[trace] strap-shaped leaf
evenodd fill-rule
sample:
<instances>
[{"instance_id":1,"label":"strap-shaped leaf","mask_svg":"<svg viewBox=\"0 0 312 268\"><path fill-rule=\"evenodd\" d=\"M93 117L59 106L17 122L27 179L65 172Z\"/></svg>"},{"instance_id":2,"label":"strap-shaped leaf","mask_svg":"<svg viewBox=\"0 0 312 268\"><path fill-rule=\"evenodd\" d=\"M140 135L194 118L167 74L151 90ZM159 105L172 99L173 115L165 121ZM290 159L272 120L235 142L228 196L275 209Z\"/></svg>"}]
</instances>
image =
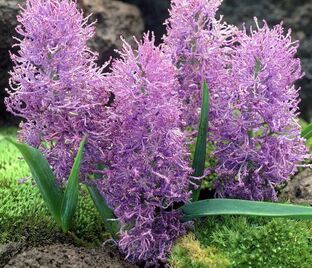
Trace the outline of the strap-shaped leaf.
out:
<instances>
[{"instance_id":1,"label":"strap-shaped leaf","mask_svg":"<svg viewBox=\"0 0 312 268\"><path fill-rule=\"evenodd\" d=\"M116 237L118 230L118 223L112 210L108 207L104 198L99 192L96 186L91 185L87 185L88 190L97 209L101 217L104 222L106 230L111 234L113 238L117 238Z\"/></svg>"},{"instance_id":2,"label":"strap-shaped leaf","mask_svg":"<svg viewBox=\"0 0 312 268\"><path fill-rule=\"evenodd\" d=\"M302 130L301 135L302 137L308 140L309 139L312 137L312 123L310 124Z\"/></svg>"},{"instance_id":3,"label":"strap-shaped leaf","mask_svg":"<svg viewBox=\"0 0 312 268\"><path fill-rule=\"evenodd\" d=\"M199 177L203 176L205 167L206 153L207 140L208 122L208 117L210 106L210 101L207 83L204 80L202 91L202 101L200 121L194 156L192 167L194 170L193 177ZM199 197L201 181L195 180L193 181L198 185L197 189L193 190L192 197L192 201L197 201Z\"/></svg>"},{"instance_id":4,"label":"strap-shaped leaf","mask_svg":"<svg viewBox=\"0 0 312 268\"><path fill-rule=\"evenodd\" d=\"M91 185L87 185L88 190L93 201L104 223L106 230L110 233L113 238L117 238L118 226L118 221L115 216L113 212L108 206L103 196L101 195L96 186ZM106 165L98 164L97 169L102 171L106 169L108 167L104 166ZM93 175L95 179L101 179L103 175L96 173Z\"/></svg>"},{"instance_id":5,"label":"strap-shaped leaf","mask_svg":"<svg viewBox=\"0 0 312 268\"><path fill-rule=\"evenodd\" d=\"M79 175L82 159L83 161L83 152L86 142L86 137L81 141L79 149L74 161L64 194L62 202L61 211L61 218L62 228L64 232L67 232L70 228L71 223L77 207L78 202L79 190Z\"/></svg>"},{"instance_id":6,"label":"strap-shaped leaf","mask_svg":"<svg viewBox=\"0 0 312 268\"><path fill-rule=\"evenodd\" d=\"M251 216L274 217L279 217L299 219L312 219L312 208L307 206L302 206L286 204L275 203L254 201L240 200L234 199L211 199L199 201L184 205L181 209L182 209L184 215L183 220L188 221L197 218L209 216L224 215L240 215Z\"/></svg>"},{"instance_id":7,"label":"strap-shaped leaf","mask_svg":"<svg viewBox=\"0 0 312 268\"><path fill-rule=\"evenodd\" d=\"M18 143L8 138L4 139L16 146L16 148L20 151L29 167L32 175L46 204L52 215L56 219L57 223L61 225L61 219L60 215L61 203L63 198L63 194L55 182L55 178L48 162L40 151L28 145Z\"/></svg>"}]
</instances>

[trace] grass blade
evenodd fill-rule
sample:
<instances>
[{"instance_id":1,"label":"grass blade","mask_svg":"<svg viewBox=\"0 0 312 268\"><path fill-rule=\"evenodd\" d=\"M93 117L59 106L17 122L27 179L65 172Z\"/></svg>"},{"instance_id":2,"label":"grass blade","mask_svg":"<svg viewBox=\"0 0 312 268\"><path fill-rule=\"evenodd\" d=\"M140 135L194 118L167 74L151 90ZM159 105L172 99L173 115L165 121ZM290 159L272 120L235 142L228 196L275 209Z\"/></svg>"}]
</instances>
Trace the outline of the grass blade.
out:
<instances>
[{"instance_id":1,"label":"grass blade","mask_svg":"<svg viewBox=\"0 0 312 268\"><path fill-rule=\"evenodd\" d=\"M106 229L112 236L114 238L116 238L116 235L118 231L118 223L113 212L107 205L103 197L99 192L96 186L88 185L87 186L88 190L97 209L101 217L104 222Z\"/></svg>"},{"instance_id":2,"label":"grass blade","mask_svg":"<svg viewBox=\"0 0 312 268\"><path fill-rule=\"evenodd\" d=\"M62 228L64 232L69 231L71 223L77 207L78 202L79 190L79 178L78 178L81 165L83 158L83 152L86 142L86 137L84 137L80 144L80 146L73 165L64 194L62 202L61 211L61 218Z\"/></svg>"},{"instance_id":3,"label":"grass blade","mask_svg":"<svg viewBox=\"0 0 312 268\"><path fill-rule=\"evenodd\" d=\"M205 167L206 153L207 140L208 122L208 118L210 102L207 82L205 80L203 84L202 103L200 121L198 132L193 162L192 167L194 170L193 177L199 177L203 176ZM198 185L197 189L193 190L192 197L192 201L197 201L199 197L201 181L195 180L194 182Z\"/></svg>"},{"instance_id":4,"label":"grass blade","mask_svg":"<svg viewBox=\"0 0 312 268\"><path fill-rule=\"evenodd\" d=\"M41 194L49 210L59 225L61 225L61 219L60 214L61 202L63 197L63 193L57 185L55 181L55 177L52 171L48 162L41 152L37 149L25 144L21 144L14 141L8 138L4 139L16 146L16 148L20 151L29 167L33 178L35 180Z\"/></svg>"},{"instance_id":5,"label":"grass blade","mask_svg":"<svg viewBox=\"0 0 312 268\"><path fill-rule=\"evenodd\" d=\"M312 123L310 124L302 130L301 135L301 136L307 140L311 138L312 136Z\"/></svg>"},{"instance_id":6,"label":"grass blade","mask_svg":"<svg viewBox=\"0 0 312 268\"><path fill-rule=\"evenodd\" d=\"M250 216L273 217L279 217L299 219L312 219L312 207L276 203L253 201L242 200L232 199L211 199L209 200L205 200L199 201L185 205L181 208L184 214L184 220L186 221L201 217L221 215L241 215Z\"/></svg>"}]
</instances>

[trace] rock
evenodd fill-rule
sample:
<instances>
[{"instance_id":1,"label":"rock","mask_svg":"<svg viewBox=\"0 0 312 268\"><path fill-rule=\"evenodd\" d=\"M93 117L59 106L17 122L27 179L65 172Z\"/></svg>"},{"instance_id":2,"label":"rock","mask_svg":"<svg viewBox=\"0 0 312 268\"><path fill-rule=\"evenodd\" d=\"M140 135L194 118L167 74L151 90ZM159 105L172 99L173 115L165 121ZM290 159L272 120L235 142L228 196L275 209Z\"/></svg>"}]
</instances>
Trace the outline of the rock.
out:
<instances>
[{"instance_id":1,"label":"rock","mask_svg":"<svg viewBox=\"0 0 312 268\"><path fill-rule=\"evenodd\" d=\"M136 45L133 38L134 35L137 39L141 39L144 29L144 23L139 10L136 6L117 1L107 0L79 0L79 3L87 15L92 13L91 20L92 21L96 20L96 35L94 39L89 42L92 49L100 53L100 55L98 63L101 65L107 61L111 56L115 56L114 50L122 47L122 42L119 36L123 36L126 41L132 45Z\"/></svg>"},{"instance_id":2,"label":"rock","mask_svg":"<svg viewBox=\"0 0 312 268\"><path fill-rule=\"evenodd\" d=\"M2 267L9 262L10 259L22 251L24 244L22 243L18 243L12 242L4 245L0 245L0 267Z\"/></svg>"},{"instance_id":3,"label":"rock","mask_svg":"<svg viewBox=\"0 0 312 268\"><path fill-rule=\"evenodd\" d=\"M145 30L147 31L149 30L155 32L156 42L160 43L163 35L166 33L166 28L164 25L165 20L168 18L169 14L168 10L170 7L170 0L123 0L121 1L136 5L139 7L142 13L144 19L145 25Z\"/></svg>"},{"instance_id":4,"label":"rock","mask_svg":"<svg viewBox=\"0 0 312 268\"><path fill-rule=\"evenodd\" d=\"M139 39L141 38L144 28L144 23L139 10L136 6L117 1L105 0L79 0L80 7L82 7L87 15L93 13L91 20L97 20L96 28L97 27L95 38L90 42L91 48L99 52L100 56L98 64L102 64L112 56L115 56L114 49L122 47L120 37L122 34L126 40L133 44L134 42L132 37L135 36ZM8 72L12 67L9 55L9 50L12 50L13 40L12 36L16 36L15 29L17 23L16 16L19 11L18 5L25 3L25 0L0 0L0 60L0 125L6 122L17 122L17 120L13 120L13 116L6 112L4 104L5 90L8 86L8 81L9 77Z\"/></svg>"},{"instance_id":5,"label":"rock","mask_svg":"<svg viewBox=\"0 0 312 268\"><path fill-rule=\"evenodd\" d=\"M88 249L75 247L71 245L55 244L56 245L51 245L33 248L17 255L10 260L8 264L3 267L8 268L22 268L26 267L37 268L52 268L56 267L67 268L107 268L133 268L137 267L122 260L118 252L112 249L108 246L104 249Z\"/></svg>"},{"instance_id":6,"label":"rock","mask_svg":"<svg viewBox=\"0 0 312 268\"><path fill-rule=\"evenodd\" d=\"M0 121L0 125L5 122L12 119L13 117L7 113L3 102L5 95L6 97L5 89L8 85L8 79L9 77L8 72L12 67L9 54L9 49L10 51L13 43L12 35L15 35L15 28L17 24L16 17L18 13L19 9L18 5L24 2L23 0L0 0L0 60Z\"/></svg>"},{"instance_id":7,"label":"rock","mask_svg":"<svg viewBox=\"0 0 312 268\"><path fill-rule=\"evenodd\" d=\"M307 169L295 176L293 179L289 181L287 185L282 191L279 198L282 201L290 201L291 203L300 204L308 204L312 205L312 171L311 169Z\"/></svg>"}]
</instances>

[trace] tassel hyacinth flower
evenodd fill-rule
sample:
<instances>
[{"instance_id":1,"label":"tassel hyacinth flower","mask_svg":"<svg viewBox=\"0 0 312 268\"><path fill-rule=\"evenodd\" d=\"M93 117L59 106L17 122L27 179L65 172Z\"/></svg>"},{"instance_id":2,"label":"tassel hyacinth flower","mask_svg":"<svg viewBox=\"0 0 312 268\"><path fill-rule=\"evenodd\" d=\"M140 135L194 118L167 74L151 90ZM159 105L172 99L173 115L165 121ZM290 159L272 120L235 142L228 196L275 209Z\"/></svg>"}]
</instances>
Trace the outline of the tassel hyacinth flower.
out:
<instances>
[{"instance_id":1,"label":"tassel hyacinth flower","mask_svg":"<svg viewBox=\"0 0 312 268\"><path fill-rule=\"evenodd\" d=\"M180 120L180 101L175 90L178 84L175 78L175 69L169 57L165 55L161 49L154 46L154 39L150 40L147 34L143 41L138 44L138 50L133 50L126 42L120 54L121 58L113 63L112 72L108 76L106 80L109 90L115 95L115 112L116 128L112 134L112 140L113 146L109 165L103 180L98 181L98 187L121 223L121 229L119 245L120 250L125 253L127 259L134 262L143 261L152 265L165 260L174 240L186 232L186 224L181 222L181 214L173 209L174 204L188 202L190 195L189 188L190 184L188 154L184 134L179 130Z\"/></svg>"},{"instance_id":2,"label":"tassel hyacinth flower","mask_svg":"<svg viewBox=\"0 0 312 268\"><path fill-rule=\"evenodd\" d=\"M265 22L263 27L258 26L256 19L257 30L252 30L249 36L246 31L240 35L239 44L232 55L231 73L228 79L228 88L221 88L215 101L217 108L215 112L215 116L211 118L211 133L210 137L216 147L215 156L218 162L216 170L219 176L215 184L218 196L223 197L239 198L255 200L277 200L275 187L284 182L297 171L298 164L310 157L305 146L305 141L301 136L301 128L298 122L298 107L299 99L298 90L294 84L302 75L300 59L296 58L298 43L291 41L290 31L285 37L282 25L277 25L271 30Z\"/></svg>"},{"instance_id":3,"label":"tassel hyacinth flower","mask_svg":"<svg viewBox=\"0 0 312 268\"><path fill-rule=\"evenodd\" d=\"M221 87L226 81L225 76L232 45L235 39L237 28L222 22L222 16L219 20L215 18L218 9L222 2L221 0L173 0L170 12L170 17L167 22L167 35L164 40L165 44L166 52L171 55L173 62L177 68L177 75L180 85L178 89L179 96L183 102L182 115L184 126L190 126L196 130L198 125L201 102L202 84L204 80L207 82L210 93L214 91L216 87ZM211 114L214 102L212 101ZM210 94L212 99L215 96Z\"/></svg>"},{"instance_id":4,"label":"tassel hyacinth flower","mask_svg":"<svg viewBox=\"0 0 312 268\"><path fill-rule=\"evenodd\" d=\"M59 183L67 178L82 137L88 134L88 141L82 170L84 174L93 173L96 163L102 163L105 159L105 148L109 146L109 121L106 104L109 100L109 94L106 92L102 72L96 65L97 54L90 51L86 43L94 34L94 28L77 8L75 1L59 0L27 0L26 4L18 18L19 25L16 29L21 38L16 45L19 49L17 54L11 54L12 60L15 65L11 75L11 86L10 95L6 100L6 104L9 111L23 119L21 124L20 139L25 142L43 151L54 170Z\"/></svg>"}]
</instances>

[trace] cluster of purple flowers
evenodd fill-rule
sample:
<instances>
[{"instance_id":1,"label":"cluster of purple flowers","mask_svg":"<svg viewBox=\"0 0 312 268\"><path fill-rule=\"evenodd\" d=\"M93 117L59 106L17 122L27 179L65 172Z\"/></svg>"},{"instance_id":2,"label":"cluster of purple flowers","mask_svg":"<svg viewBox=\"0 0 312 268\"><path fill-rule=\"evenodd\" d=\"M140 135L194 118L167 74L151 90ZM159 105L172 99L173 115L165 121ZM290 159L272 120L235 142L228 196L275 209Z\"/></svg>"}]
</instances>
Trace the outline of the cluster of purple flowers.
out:
<instances>
[{"instance_id":1,"label":"cluster of purple flowers","mask_svg":"<svg viewBox=\"0 0 312 268\"><path fill-rule=\"evenodd\" d=\"M298 163L309 157L298 124L298 91L293 83L302 76L300 61L295 56L298 44L291 41L289 32L285 37L282 26L278 25L271 29L265 24L249 33L216 19L216 13L222 0L173 0L169 19L167 23L168 33L162 46L156 48L153 36L145 35L143 41L137 43L138 49L133 49L125 42L119 59L113 61L110 74L103 74L103 69L96 66L97 54L88 49L87 42L94 34L94 28L77 9L75 1L61 0L27 0L26 5L18 19L20 23L17 30L21 37L16 45L19 49L18 54L11 56L15 66L12 72L10 96L5 100L9 111L25 119L21 125L20 138L27 143L43 151L48 159L61 184L68 176L82 136L89 135L82 170L82 180L92 173L102 174L102 179L96 180L96 185L121 224L119 247L132 262L145 261L147 265L155 265L160 261L164 261L175 239L186 232L187 223L182 222L180 213L174 205L189 202L191 185L187 134L185 126L197 127L201 101L201 88L203 81L207 81L211 98L209 138L215 148L214 155L217 161L216 171L219 176L215 183L217 196L263 200L276 200L275 186L287 180L296 170ZM98 163L105 166L105 170L97 170Z\"/></svg>"},{"instance_id":2,"label":"cluster of purple flowers","mask_svg":"<svg viewBox=\"0 0 312 268\"><path fill-rule=\"evenodd\" d=\"M175 76L176 70L169 57L146 36L143 42L138 44L138 50L134 51L125 43L120 60L115 61L110 74L104 75L95 63L97 55L88 49L87 42L93 35L94 29L77 9L75 2L64 0L28 0L19 18L20 26L16 29L22 37L16 46L20 48L17 55L11 55L15 66L12 74L10 96L6 101L8 109L15 114L25 119L21 125L20 138L25 142L43 151L52 167L60 184L68 177L79 143L84 135L89 135L82 169L83 179L93 173L103 174L103 179L97 182L98 187L119 220L121 225L119 246L130 261L146 261L150 263L164 261L175 239L186 232L186 224L181 222L181 213L173 210L174 203L186 203L190 197L189 183L190 179L189 156L184 135L180 128L181 104L177 94L178 82ZM104 170L96 170L97 164L103 164L108 168Z\"/></svg>"},{"instance_id":3,"label":"cluster of purple flowers","mask_svg":"<svg viewBox=\"0 0 312 268\"><path fill-rule=\"evenodd\" d=\"M305 145L305 141L300 136L300 127L297 120L298 112L298 91L293 84L302 76L300 60L295 57L298 44L291 41L290 32L284 37L284 31L281 25L275 26L271 31L266 24L260 29L256 20L257 30L249 34L223 22L215 17L222 0L193 0L187 1L173 0L168 25L168 33L165 39L166 48L178 70L177 74L180 84L179 95L184 105L182 109L184 124L191 126L196 129L201 101L201 87L203 80L207 81L210 93L211 103L209 118L209 139L215 147L214 157L217 161L216 171L218 178L215 182L217 196L249 199L254 200L276 200L275 186L285 181L296 172L298 163L309 157Z\"/></svg>"},{"instance_id":4,"label":"cluster of purple flowers","mask_svg":"<svg viewBox=\"0 0 312 268\"><path fill-rule=\"evenodd\" d=\"M238 31L234 26L228 25L220 19L214 18L222 0L212 0L208 2L207 0L172 0L172 5L170 13L170 17L167 22L167 35L164 40L167 53L171 55L173 63L178 67L177 76L181 86L178 89L179 95L183 103L182 112L183 125L192 127L196 131L198 126L201 102L202 85L204 80L208 83L210 92L222 86L226 79L226 71L236 34ZM212 110L214 103L212 102ZM214 94L211 94L212 99Z\"/></svg>"},{"instance_id":5,"label":"cluster of purple flowers","mask_svg":"<svg viewBox=\"0 0 312 268\"><path fill-rule=\"evenodd\" d=\"M83 18L82 12L78 11L75 2L64 0L27 0L26 6L18 17L19 25L16 30L21 37L16 45L19 49L17 55L12 55L12 59L15 65L11 75L11 84L10 97L6 99L6 104L9 111L23 118L25 122L21 124L20 138L25 142L42 150L53 168L59 183L63 182L68 176L80 142L84 135L88 134L88 143L83 168L85 174L92 172L97 163L102 163L106 158L106 148L110 146L108 135L109 119L106 108L110 95L105 89L103 71L97 67L95 62L97 55L89 50L86 42L94 35L94 27L88 23L87 18Z\"/></svg>"},{"instance_id":6,"label":"cluster of purple flowers","mask_svg":"<svg viewBox=\"0 0 312 268\"><path fill-rule=\"evenodd\" d=\"M180 222L180 213L173 210L174 203L186 203L189 199L190 193L189 188L190 172L187 148L184 135L179 128L181 111L180 101L177 95L177 89L178 83L175 77L175 69L169 57L159 48L154 46L154 40L145 35L144 40L138 43L138 50L133 50L126 42L120 54L121 58L113 63L112 69L106 80L106 85L115 97L115 128L112 134L112 141L113 147L110 153L109 166L105 173L106 179L99 181L98 186L106 198L108 204L114 211L122 226L119 247L131 261L146 260L156 263L160 260L164 261L174 239L185 232L185 224Z\"/></svg>"},{"instance_id":7,"label":"cluster of purple flowers","mask_svg":"<svg viewBox=\"0 0 312 268\"><path fill-rule=\"evenodd\" d=\"M221 197L229 197L256 200L277 200L275 187L288 180L289 176L296 172L298 164L309 157L304 139L300 136L301 128L298 122L298 89L293 85L302 75L300 60L295 57L299 43L291 41L290 32L284 37L282 24L270 29L265 22L262 28L255 19L257 30L251 30L250 36L246 31L241 33L238 39L239 43L235 48L231 56L231 66L229 71L227 87L220 88L216 102L217 108L210 120L211 126L210 138L215 144L215 156L218 161L216 170L219 178L216 182L217 195Z\"/></svg>"}]
</instances>

